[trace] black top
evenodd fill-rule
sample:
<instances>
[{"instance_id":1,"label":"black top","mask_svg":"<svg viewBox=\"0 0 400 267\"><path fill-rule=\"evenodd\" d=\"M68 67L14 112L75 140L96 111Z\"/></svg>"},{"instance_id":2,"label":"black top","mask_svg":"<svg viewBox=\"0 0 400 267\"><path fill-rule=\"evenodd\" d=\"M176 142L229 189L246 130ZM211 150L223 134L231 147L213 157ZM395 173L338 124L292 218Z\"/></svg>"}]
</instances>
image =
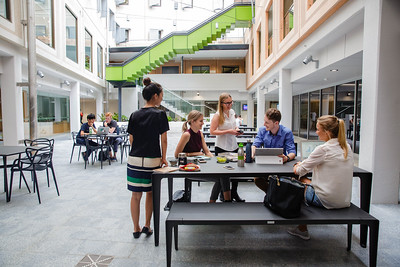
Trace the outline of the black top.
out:
<instances>
[{"instance_id":1,"label":"black top","mask_svg":"<svg viewBox=\"0 0 400 267\"><path fill-rule=\"evenodd\" d=\"M161 157L160 140L160 135L169 130L169 126L167 117L165 112L156 108L150 107L152 108L142 108L132 113L130 117L128 125L127 132L133 136L133 140L132 147L130 152L130 156L145 157Z\"/></svg>"},{"instance_id":2,"label":"black top","mask_svg":"<svg viewBox=\"0 0 400 267\"><path fill-rule=\"evenodd\" d=\"M202 149L202 144L201 133L199 130L197 133L193 132L191 128L190 129L186 131L189 132L190 136L190 138L183 150L183 152L189 153L194 152L200 152Z\"/></svg>"},{"instance_id":3,"label":"black top","mask_svg":"<svg viewBox=\"0 0 400 267\"><path fill-rule=\"evenodd\" d=\"M90 127L87 122L83 124L82 124L79 132L77 136L77 138L83 138L83 136L81 136L81 131L83 131L85 133L89 133L89 129ZM95 128L96 130L95 124L93 124L93 128Z\"/></svg>"},{"instance_id":4,"label":"black top","mask_svg":"<svg viewBox=\"0 0 400 267\"><path fill-rule=\"evenodd\" d=\"M120 134L119 133L119 128L118 124L115 120L111 120L110 123L106 123L107 126L111 128L115 128L114 133ZM104 126L104 123L103 124Z\"/></svg>"}]
</instances>

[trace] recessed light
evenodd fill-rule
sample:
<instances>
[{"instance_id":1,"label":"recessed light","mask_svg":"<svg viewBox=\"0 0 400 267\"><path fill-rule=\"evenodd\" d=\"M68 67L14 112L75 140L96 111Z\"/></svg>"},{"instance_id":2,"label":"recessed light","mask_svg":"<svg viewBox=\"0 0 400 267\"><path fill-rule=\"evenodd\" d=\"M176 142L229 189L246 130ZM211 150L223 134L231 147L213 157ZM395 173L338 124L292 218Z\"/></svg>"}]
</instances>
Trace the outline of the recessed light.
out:
<instances>
[{"instance_id":1,"label":"recessed light","mask_svg":"<svg viewBox=\"0 0 400 267\"><path fill-rule=\"evenodd\" d=\"M329 71L333 72L337 72L339 70L337 69L332 69Z\"/></svg>"},{"instance_id":2,"label":"recessed light","mask_svg":"<svg viewBox=\"0 0 400 267\"><path fill-rule=\"evenodd\" d=\"M329 79L327 78L323 78L323 81L327 81Z\"/></svg>"}]
</instances>

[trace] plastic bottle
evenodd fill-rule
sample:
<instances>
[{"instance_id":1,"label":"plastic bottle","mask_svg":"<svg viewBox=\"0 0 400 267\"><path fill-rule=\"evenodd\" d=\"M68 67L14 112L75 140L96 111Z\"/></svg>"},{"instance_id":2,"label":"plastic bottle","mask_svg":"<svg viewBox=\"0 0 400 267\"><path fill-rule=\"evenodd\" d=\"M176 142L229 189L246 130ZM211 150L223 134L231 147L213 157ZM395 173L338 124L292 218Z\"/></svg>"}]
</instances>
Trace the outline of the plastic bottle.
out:
<instances>
[{"instance_id":1,"label":"plastic bottle","mask_svg":"<svg viewBox=\"0 0 400 267\"><path fill-rule=\"evenodd\" d=\"M238 167L244 167L244 154L243 143L241 143L239 144L238 155Z\"/></svg>"},{"instance_id":2,"label":"plastic bottle","mask_svg":"<svg viewBox=\"0 0 400 267\"><path fill-rule=\"evenodd\" d=\"M93 128L91 127L89 127L89 134L93 134Z\"/></svg>"},{"instance_id":3,"label":"plastic bottle","mask_svg":"<svg viewBox=\"0 0 400 267\"><path fill-rule=\"evenodd\" d=\"M253 162L252 161L251 152L251 146L252 144L250 139L248 139L247 142L245 151L246 153L246 161L244 162L249 163Z\"/></svg>"}]
</instances>

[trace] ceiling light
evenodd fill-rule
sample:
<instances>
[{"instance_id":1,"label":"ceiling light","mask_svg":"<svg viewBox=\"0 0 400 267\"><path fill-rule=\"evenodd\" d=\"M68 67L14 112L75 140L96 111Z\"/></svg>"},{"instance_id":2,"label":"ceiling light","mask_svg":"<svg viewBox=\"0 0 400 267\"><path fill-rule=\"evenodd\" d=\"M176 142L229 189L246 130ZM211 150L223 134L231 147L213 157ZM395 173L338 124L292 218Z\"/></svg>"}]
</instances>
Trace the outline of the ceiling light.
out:
<instances>
[{"instance_id":1,"label":"ceiling light","mask_svg":"<svg viewBox=\"0 0 400 267\"><path fill-rule=\"evenodd\" d=\"M201 93L197 92L197 96L201 95L199 94Z\"/></svg>"},{"instance_id":2,"label":"ceiling light","mask_svg":"<svg viewBox=\"0 0 400 267\"><path fill-rule=\"evenodd\" d=\"M329 71L333 72L337 72L339 70L337 69L332 69Z\"/></svg>"}]
</instances>

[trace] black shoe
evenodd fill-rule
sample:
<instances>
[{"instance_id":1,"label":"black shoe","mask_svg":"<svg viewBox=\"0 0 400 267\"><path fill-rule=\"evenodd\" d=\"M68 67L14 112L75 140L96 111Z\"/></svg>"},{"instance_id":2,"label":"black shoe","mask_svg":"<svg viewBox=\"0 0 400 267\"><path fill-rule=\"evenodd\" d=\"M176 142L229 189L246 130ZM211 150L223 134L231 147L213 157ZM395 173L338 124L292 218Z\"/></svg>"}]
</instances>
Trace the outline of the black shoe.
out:
<instances>
[{"instance_id":1,"label":"black shoe","mask_svg":"<svg viewBox=\"0 0 400 267\"><path fill-rule=\"evenodd\" d=\"M133 236L135 239L139 238L142 232L133 232Z\"/></svg>"},{"instance_id":2,"label":"black shoe","mask_svg":"<svg viewBox=\"0 0 400 267\"><path fill-rule=\"evenodd\" d=\"M224 202L224 196L222 192L220 192L219 196L219 200L222 202Z\"/></svg>"},{"instance_id":3,"label":"black shoe","mask_svg":"<svg viewBox=\"0 0 400 267\"><path fill-rule=\"evenodd\" d=\"M237 192L233 192L232 190L231 195L232 200L236 201L237 202L245 202L245 199L241 199Z\"/></svg>"},{"instance_id":4,"label":"black shoe","mask_svg":"<svg viewBox=\"0 0 400 267\"><path fill-rule=\"evenodd\" d=\"M146 234L147 237L151 236L153 233L154 232L147 227L143 227L141 233Z\"/></svg>"}]
</instances>

